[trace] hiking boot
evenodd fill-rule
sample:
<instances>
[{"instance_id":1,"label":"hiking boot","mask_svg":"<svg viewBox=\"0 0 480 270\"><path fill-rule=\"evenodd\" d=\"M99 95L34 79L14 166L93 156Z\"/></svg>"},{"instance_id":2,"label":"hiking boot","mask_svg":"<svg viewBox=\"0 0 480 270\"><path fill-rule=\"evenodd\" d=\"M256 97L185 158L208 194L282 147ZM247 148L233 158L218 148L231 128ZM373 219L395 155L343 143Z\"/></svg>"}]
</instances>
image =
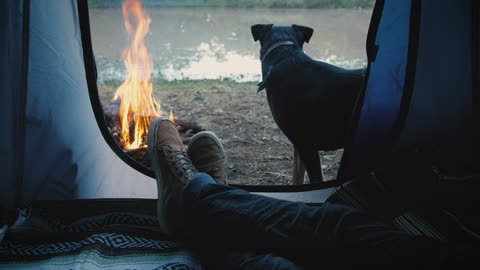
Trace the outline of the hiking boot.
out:
<instances>
[{"instance_id":1,"label":"hiking boot","mask_svg":"<svg viewBox=\"0 0 480 270\"><path fill-rule=\"evenodd\" d=\"M157 182L158 196L157 211L160 228L163 233L172 234L179 230L179 227L182 223L179 211L183 187L197 171L191 162L188 158L176 127L171 121L165 118L157 118L150 124L148 134L148 153L151 159L152 166Z\"/></svg>"},{"instance_id":2,"label":"hiking boot","mask_svg":"<svg viewBox=\"0 0 480 270\"><path fill-rule=\"evenodd\" d=\"M193 136L188 146L187 151L188 156L199 172L203 172L208 174L218 183L227 184L227 174L225 166L225 155L223 147L217 136L212 132L206 131L202 131Z\"/></svg>"}]
</instances>

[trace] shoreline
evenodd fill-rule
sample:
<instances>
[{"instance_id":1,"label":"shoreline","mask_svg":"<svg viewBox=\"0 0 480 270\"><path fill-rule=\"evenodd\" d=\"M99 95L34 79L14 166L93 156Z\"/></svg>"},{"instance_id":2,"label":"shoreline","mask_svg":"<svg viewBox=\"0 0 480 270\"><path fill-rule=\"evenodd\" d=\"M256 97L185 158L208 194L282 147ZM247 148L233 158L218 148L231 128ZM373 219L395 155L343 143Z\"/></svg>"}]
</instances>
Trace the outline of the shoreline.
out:
<instances>
[{"instance_id":1,"label":"shoreline","mask_svg":"<svg viewBox=\"0 0 480 270\"><path fill-rule=\"evenodd\" d=\"M142 3L146 8L235 8L258 9L256 8L279 9L372 9L375 1L369 0L358 1L354 0L346 1L319 0L309 1L311 3L300 3L297 1L286 0L282 1L263 1L259 3L253 0L244 2L226 0L220 1L203 1L199 0L175 1L163 1L143 0ZM106 8L116 8L121 7L123 0L88 0L89 8L95 8L99 9Z\"/></svg>"}]
</instances>

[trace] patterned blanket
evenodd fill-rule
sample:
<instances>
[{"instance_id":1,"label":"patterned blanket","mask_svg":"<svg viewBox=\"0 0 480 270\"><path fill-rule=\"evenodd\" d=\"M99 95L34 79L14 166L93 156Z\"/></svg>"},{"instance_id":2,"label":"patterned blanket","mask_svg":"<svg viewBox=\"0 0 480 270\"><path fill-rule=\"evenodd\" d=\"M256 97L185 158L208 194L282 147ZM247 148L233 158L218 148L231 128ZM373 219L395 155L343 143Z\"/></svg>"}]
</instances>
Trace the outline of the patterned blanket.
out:
<instances>
[{"instance_id":1,"label":"patterned blanket","mask_svg":"<svg viewBox=\"0 0 480 270\"><path fill-rule=\"evenodd\" d=\"M39 202L28 208L19 210L19 214L14 224L8 228L6 235L0 245L0 269L136 269L140 270L149 269L201 269L200 262L193 252L180 243L159 232L156 217L155 200L81 200L79 201L57 201Z\"/></svg>"}]
</instances>

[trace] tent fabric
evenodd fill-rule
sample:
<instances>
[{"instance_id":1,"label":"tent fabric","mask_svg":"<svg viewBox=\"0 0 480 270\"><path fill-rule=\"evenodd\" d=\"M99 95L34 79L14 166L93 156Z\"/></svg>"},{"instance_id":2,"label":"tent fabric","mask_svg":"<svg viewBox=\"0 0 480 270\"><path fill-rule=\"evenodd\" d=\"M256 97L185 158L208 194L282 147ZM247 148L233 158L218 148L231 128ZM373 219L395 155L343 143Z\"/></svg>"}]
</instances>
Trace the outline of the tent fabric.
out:
<instances>
[{"instance_id":1,"label":"tent fabric","mask_svg":"<svg viewBox=\"0 0 480 270\"><path fill-rule=\"evenodd\" d=\"M30 34L30 53L29 84L27 106L26 148L25 175L22 198L24 203L32 200L49 199L67 199L109 197L141 197L154 198L156 194L155 182L124 164L111 150L103 139L91 109L83 62L82 47L76 1L32 1L32 8Z\"/></svg>"},{"instance_id":2,"label":"tent fabric","mask_svg":"<svg viewBox=\"0 0 480 270\"><path fill-rule=\"evenodd\" d=\"M339 172L339 178L348 179L365 174L388 161L391 154L426 149L436 154L442 169L454 174L470 173L475 169L473 153L475 142L473 136L474 125L478 127L479 123L473 121L476 102L472 102L476 92L480 91L473 82L478 81L478 73L474 72L474 56L478 55L479 47L473 40L475 36L474 15L478 13L478 3L469 0L459 1L442 0L438 1L387 1L377 1L376 8L382 14L377 26L371 25L371 29L378 28L374 38L367 46L367 51L376 51L375 55L369 55L368 76L358 103L352 127L351 141L345 149Z\"/></svg>"},{"instance_id":3,"label":"tent fabric","mask_svg":"<svg viewBox=\"0 0 480 270\"><path fill-rule=\"evenodd\" d=\"M480 91L475 91L475 89L480 89L480 49L473 51L472 71L473 75L473 88L474 90L472 94L473 112L473 123L477 123L473 125L474 132L474 138L480 138ZM480 48L480 1L473 1L472 8L472 48ZM480 142L474 140L474 156L480 156Z\"/></svg>"},{"instance_id":4,"label":"tent fabric","mask_svg":"<svg viewBox=\"0 0 480 270\"><path fill-rule=\"evenodd\" d=\"M21 56L21 39L18 35L21 23L11 24L17 29L4 29L7 35L11 35L11 53L2 58L2 68L18 69L7 79L12 82L8 91L2 91L2 95L13 95L2 100L2 105L7 105L8 124L15 125L22 124L15 119L25 114L25 125L12 130L11 138L6 138L7 142L18 140L17 144L6 143L4 147L10 147L1 152L1 164L8 170L2 170L2 177L0 193L2 207L7 208L24 206L33 201L49 199L63 199L128 197L149 198L156 198L156 184L154 180L125 165L105 142L98 128L89 99L85 73L77 7L76 1L31 1L29 30L28 71L25 75L28 86L24 110L14 104L21 98ZM1 12L12 12L2 18L21 18L18 4L14 1L1 2L8 7ZM18 145L24 145L24 161L17 159L19 149ZM18 185L20 193L13 192ZM22 140L22 129L26 137ZM17 174L23 175L19 180Z\"/></svg>"},{"instance_id":5,"label":"tent fabric","mask_svg":"<svg viewBox=\"0 0 480 270\"><path fill-rule=\"evenodd\" d=\"M415 71L415 80L406 118L394 148L411 148L417 145L428 145L442 152L441 156L447 159L442 163L448 163L452 166L458 167L471 162L473 141L472 122L472 51L480 49L471 47L472 30L471 1L443 1L422 1L420 24L420 33Z\"/></svg>"},{"instance_id":6,"label":"tent fabric","mask_svg":"<svg viewBox=\"0 0 480 270\"><path fill-rule=\"evenodd\" d=\"M0 2L0 30L3 34L3 40L0 44L0 68L1 84L0 99L1 103L0 110L3 119L2 123L3 127L2 132L0 132L0 163L0 195L3 206L9 208L15 206L18 193L20 188L16 180L20 178L23 171L22 166L22 155L23 143L22 139L24 132L23 128L26 86L24 72L26 65L26 56L24 46L25 45L23 31L24 25L24 21L27 20L28 14L24 14L24 5L24 1L7 0Z\"/></svg>"},{"instance_id":7,"label":"tent fabric","mask_svg":"<svg viewBox=\"0 0 480 270\"><path fill-rule=\"evenodd\" d=\"M410 36L409 28L412 8L410 1L378 1L374 12L379 14L374 14L372 18L379 16L378 26L371 25L369 31L376 30L374 39L369 42L367 50L371 51L373 47L377 48L374 55L368 54L369 59L368 74L362 95L361 108L351 148L346 148L342 161L340 175L347 172L349 176L355 175L360 171L371 166L377 159L382 157L389 143L388 139L393 131L396 120L400 113L400 107L404 91Z\"/></svg>"}]
</instances>

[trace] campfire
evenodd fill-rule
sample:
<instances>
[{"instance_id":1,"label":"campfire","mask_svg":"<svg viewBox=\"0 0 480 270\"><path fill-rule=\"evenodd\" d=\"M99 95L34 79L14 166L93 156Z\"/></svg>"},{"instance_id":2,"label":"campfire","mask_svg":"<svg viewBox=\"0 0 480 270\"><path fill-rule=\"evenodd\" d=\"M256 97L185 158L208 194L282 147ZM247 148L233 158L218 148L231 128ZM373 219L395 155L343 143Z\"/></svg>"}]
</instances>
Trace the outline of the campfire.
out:
<instances>
[{"instance_id":1,"label":"campfire","mask_svg":"<svg viewBox=\"0 0 480 270\"><path fill-rule=\"evenodd\" d=\"M114 95L111 103L109 107L105 109L105 115L110 132L117 143L126 153L139 162L149 167L149 162L146 156L146 152L148 128L153 119L166 115L162 110L160 101L153 96L153 85L151 77L153 69L153 62L152 57L149 53L145 44L145 36L149 33L150 25L150 18L144 11L140 0L124 0L122 7L122 11L125 29L130 38L130 45L123 49L122 58L126 71L125 81L119 86ZM191 136L204 129L197 124L179 119L174 119L173 113L173 109L169 110L169 119L174 122L181 135L183 143L187 144Z\"/></svg>"}]
</instances>

